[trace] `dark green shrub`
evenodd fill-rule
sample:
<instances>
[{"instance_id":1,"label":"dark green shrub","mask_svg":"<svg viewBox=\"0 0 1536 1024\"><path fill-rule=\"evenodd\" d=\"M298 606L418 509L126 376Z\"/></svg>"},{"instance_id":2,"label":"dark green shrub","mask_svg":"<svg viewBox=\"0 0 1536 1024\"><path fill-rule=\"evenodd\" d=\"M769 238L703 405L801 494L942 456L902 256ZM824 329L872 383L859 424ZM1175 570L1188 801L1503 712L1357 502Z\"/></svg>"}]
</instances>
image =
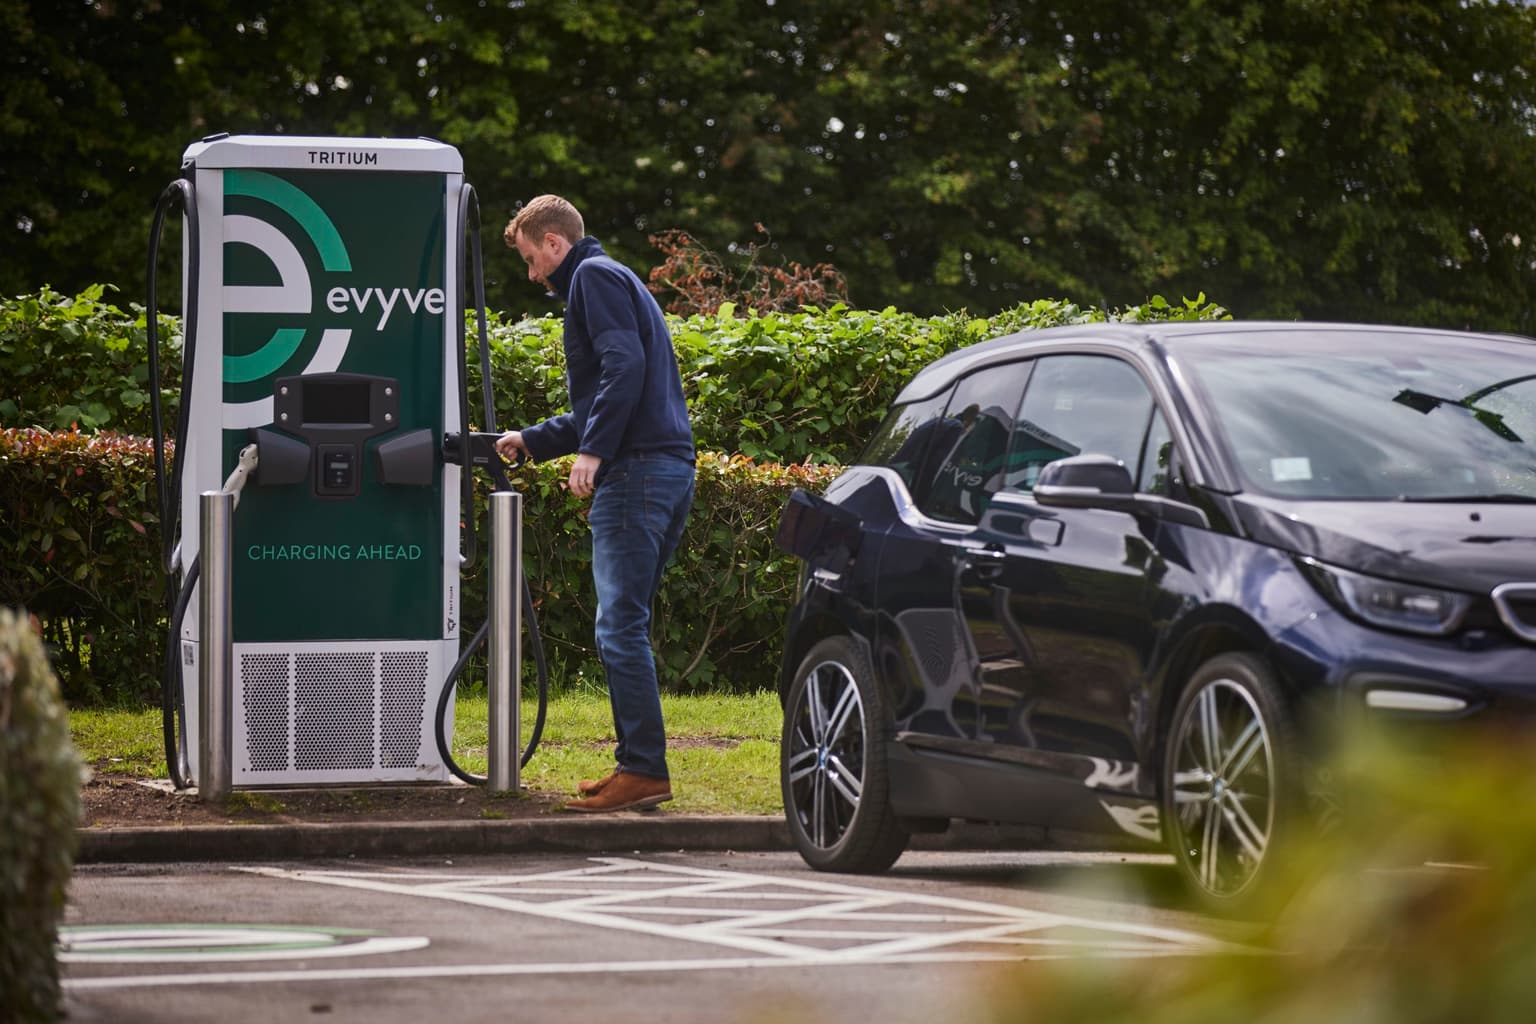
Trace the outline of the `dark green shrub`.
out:
<instances>
[{"instance_id":1,"label":"dark green shrub","mask_svg":"<svg viewBox=\"0 0 1536 1024\"><path fill-rule=\"evenodd\" d=\"M47 289L0 303L0 426L31 427L60 430L76 425L84 431L112 430L144 436L151 434L145 319L141 306L126 312L101 300L109 286L96 285L77 296L65 296ZM180 335L178 318L161 317L162 364L170 371L164 384L169 423L173 423L179 395Z\"/></svg>"},{"instance_id":2,"label":"dark green shrub","mask_svg":"<svg viewBox=\"0 0 1536 1024\"><path fill-rule=\"evenodd\" d=\"M832 473L800 464L847 461L862 447L900 387L925 363L973 342L1023 329L1102 320L1209 319L1226 315L1202 296L1173 307L1161 299L1113 313L1056 300L1038 300L981 320L959 312L937 317L845 308L736 316L733 307L670 321L700 451L736 454L704 456L690 530L658 601L656 640L664 679L675 689L751 690L775 684L778 641L789 602L794 564L771 547L778 511L792 486L822 482ZM49 291L0 303L0 426L80 425L81 431L11 430L0 433L0 505L11 514L0 522L0 602L26 604L38 613L70 701L142 703L156 694L165 629L150 443L141 438L93 430L113 425L147 433L144 315L103 304L98 286L74 299ZM596 672L585 505L563 491L564 463L524 470L526 546L556 679L576 681ZM510 321L491 316L488 335L497 423L503 428L534 423L567 407L561 320L549 317ZM165 317L165 423L174 423L180 363L174 322ZM465 581L470 623L484 618L477 576ZM481 394L478 348L470 331L470 394Z\"/></svg>"},{"instance_id":3,"label":"dark green shrub","mask_svg":"<svg viewBox=\"0 0 1536 1024\"><path fill-rule=\"evenodd\" d=\"M15 513L0 522L0 601L36 608L71 702L144 704L157 696L166 628L151 459L146 441L109 434L0 430L0 504ZM758 465L745 458L701 454L696 502L687 533L658 600L655 637L663 680L671 690L723 689L743 693L774 685L779 641L791 596L796 565L771 543L778 513L792 487L820 488L837 471L835 467ZM593 598L585 501L574 498L565 487L569 459L521 468L516 483L525 495L524 540L527 567L556 685L601 678L592 638ZM485 618L483 559L465 575L466 618L473 629ZM477 531L485 538L487 501L483 488L476 498Z\"/></svg>"},{"instance_id":4,"label":"dark green shrub","mask_svg":"<svg viewBox=\"0 0 1536 1024\"><path fill-rule=\"evenodd\" d=\"M158 692L159 665L164 637L164 578L160 571L151 446L147 440L106 432L92 435L29 429L0 431L0 526L0 605L28 607L43 623L44 633L69 702L142 702Z\"/></svg>"},{"instance_id":5,"label":"dark green shrub","mask_svg":"<svg viewBox=\"0 0 1536 1024\"><path fill-rule=\"evenodd\" d=\"M1174 306L1157 297L1142 305L1111 312L1060 300L1036 300L979 320L961 311L936 317L833 306L825 310L740 315L729 302L713 314L669 318L699 448L777 462L846 461L861 448L899 388L925 363L965 345L1018 330L1102 320L1211 319L1226 313L1201 297ZM87 432L108 429L149 436L145 313L136 306L126 313L102 302L102 285L72 299L47 290L0 304L0 427L78 428ZM487 320L497 424L503 427L528 425L567 408L560 318L505 319L493 314ZM180 338L177 320L161 317L165 429L175 422L180 382ZM469 319L470 392L478 406L481 372L473 319Z\"/></svg>"},{"instance_id":6,"label":"dark green shrub","mask_svg":"<svg viewBox=\"0 0 1536 1024\"><path fill-rule=\"evenodd\" d=\"M0 607L0 995L0 1007L7 1021L49 1021L57 1018L60 992L55 952L58 929L75 854L81 765L70 739L67 717L56 681L26 615Z\"/></svg>"},{"instance_id":7,"label":"dark green shrub","mask_svg":"<svg viewBox=\"0 0 1536 1024\"><path fill-rule=\"evenodd\" d=\"M745 458L704 453L699 457L695 503L677 555L664 577L655 612L653 638L662 686L670 692L751 692L775 686L784 625L792 599L798 564L772 544L779 513L793 487L820 490L838 471L836 467L759 465ZM566 486L570 459L523 466L514 482L524 494L524 545L526 566L554 680L566 686L602 680L593 637L595 594L591 578L591 545L585 518L590 501L573 497ZM464 585L467 620L477 625L485 616L483 566L476 566ZM485 530L486 502L482 494L477 500L477 517ZM524 667L524 678L531 678L532 663Z\"/></svg>"},{"instance_id":8,"label":"dark green shrub","mask_svg":"<svg viewBox=\"0 0 1536 1024\"><path fill-rule=\"evenodd\" d=\"M1001 972L990 992L991 1012L972 1015L994 1024L1042 1020L1070 1024L1222 1024L1236 1021L1425 1024L1466 1021L1524 1024L1536 1006L1536 872L1536 778L1530 770L1529 735L1516 730L1475 732L1474 720L1456 723L1462 741L1427 756L1419 733L1413 749L1353 733L1328 773L1342 805L1336 827L1288 849L1277 904L1258 908L1252 923L1196 955L1123 959L1085 956L1040 969Z\"/></svg>"},{"instance_id":9,"label":"dark green shrub","mask_svg":"<svg viewBox=\"0 0 1536 1024\"><path fill-rule=\"evenodd\" d=\"M882 418L891 399L918 369L940 356L975 342L1020 330L1115 319L1133 321L1222 318L1227 314L1202 296L1175 306L1156 296L1144 305L1111 312L1051 299L1025 303L985 320L968 317L963 311L938 317L921 317L889 308L877 311L855 310L839 305L823 310L737 316L735 306L723 305L716 314L669 318L697 443L702 450L744 454L755 459L780 462L846 462L857 454ZM553 317L507 321L492 317L488 327L498 425L504 428L530 424L566 408L561 320ZM471 394L480 395L478 358L472 359Z\"/></svg>"}]
</instances>

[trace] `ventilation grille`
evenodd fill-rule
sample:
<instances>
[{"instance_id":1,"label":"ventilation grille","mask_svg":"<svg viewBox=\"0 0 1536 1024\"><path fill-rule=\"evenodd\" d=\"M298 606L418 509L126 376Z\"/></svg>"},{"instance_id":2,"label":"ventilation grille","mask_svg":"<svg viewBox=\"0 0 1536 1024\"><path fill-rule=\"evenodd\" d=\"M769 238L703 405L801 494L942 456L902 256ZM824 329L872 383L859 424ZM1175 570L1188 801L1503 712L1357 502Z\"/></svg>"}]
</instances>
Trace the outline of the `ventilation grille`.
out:
<instances>
[{"instance_id":1,"label":"ventilation grille","mask_svg":"<svg viewBox=\"0 0 1536 1024\"><path fill-rule=\"evenodd\" d=\"M380 656L380 764L384 767L411 767L418 761L425 701L428 660L425 652L385 653Z\"/></svg>"},{"instance_id":2,"label":"ventilation grille","mask_svg":"<svg viewBox=\"0 0 1536 1024\"><path fill-rule=\"evenodd\" d=\"M300 654L295 657L294 695L295 713L294 744L294 769L299 770L330 770L367 768L373 766L375 709L374 692L374 657L369 653L325 655Z\"/></svg>"},{"instance_id":3,"label":"ventilation grille","mask_svg":"<svg viewBox=\"0 0 1536 1024\"><path fill-rule=\"evenodd\" d=\"M285 654L248 654L241 657L244 699L243 709L251 771L281 771L287 769L290 720L289 656Z\"/></svg>"},{"instance_id":4,"label":"ventilation grille","mask_svg":"<svg viewBox=\"0 0 1536 1024\"><path fill-rule=\"evenodd\" d=\"M430 656L425 650L292 653L241 653L239 660L242 706L237 710L244 727L248 769L251 773L346 772L419 768Z\"/></svg>"}]
</instances>

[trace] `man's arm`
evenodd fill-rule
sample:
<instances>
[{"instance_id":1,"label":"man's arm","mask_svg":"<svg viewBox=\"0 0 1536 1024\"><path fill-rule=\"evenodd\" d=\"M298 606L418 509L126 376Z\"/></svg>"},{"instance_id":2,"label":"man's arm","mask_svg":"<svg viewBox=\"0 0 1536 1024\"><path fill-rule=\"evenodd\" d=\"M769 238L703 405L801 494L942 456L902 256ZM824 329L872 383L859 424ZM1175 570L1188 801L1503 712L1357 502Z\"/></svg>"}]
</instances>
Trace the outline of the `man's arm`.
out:
<instances>
[{"instance_id":1,"label":"man's arm","mask_svg":"<svg viewBox=\"0 0 1536 1024\"><path fill-rule=\"evenodd\" d=\"M556 416L521 431L522 450L531 458L537 461L544 461L575 452L580 438L576 424L576 417L573 411Z\"/></svg>"}]
</instances>

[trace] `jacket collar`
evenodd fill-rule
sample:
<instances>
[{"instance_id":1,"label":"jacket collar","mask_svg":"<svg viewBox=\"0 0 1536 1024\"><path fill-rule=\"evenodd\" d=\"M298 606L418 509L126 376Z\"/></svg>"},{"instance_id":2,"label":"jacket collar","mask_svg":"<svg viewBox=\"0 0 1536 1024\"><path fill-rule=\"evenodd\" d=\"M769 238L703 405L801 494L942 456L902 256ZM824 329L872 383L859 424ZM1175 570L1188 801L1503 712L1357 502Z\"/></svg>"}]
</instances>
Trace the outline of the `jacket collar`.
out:
<instances>
[{"instance_id":1,"label":"jacket collar","mask_svg":"<svg viewBox=\"0 0 1536 1024\"><path fill-rule=\"evenodd\" d=\"M595 237L588 235L579 240L571 249L560 265L548 278L548 283L561 300L567 300L571 280L578 265L588 258L606 255L600 243Z\"/></svg>"}]
</instances>

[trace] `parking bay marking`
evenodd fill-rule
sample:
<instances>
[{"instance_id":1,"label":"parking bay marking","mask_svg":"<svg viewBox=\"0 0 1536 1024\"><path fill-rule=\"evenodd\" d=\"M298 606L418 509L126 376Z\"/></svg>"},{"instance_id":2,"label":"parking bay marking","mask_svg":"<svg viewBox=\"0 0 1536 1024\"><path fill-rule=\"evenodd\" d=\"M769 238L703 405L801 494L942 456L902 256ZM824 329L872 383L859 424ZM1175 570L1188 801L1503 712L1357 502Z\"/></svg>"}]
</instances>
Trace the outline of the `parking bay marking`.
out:
<instances>
[{"instance_id":1,"label":"parking bay marking","mask_svg":"<svg viewBox=\"0 0 1536 1024\"><path fill-rule=\"evenodd\" d=\"M268 877L451 902L709 945L747 955L667 960L438 965L70 979L68 988L146 987L164 985L516 975L718 970L743 968L1025 961L1077 957L1137 958L1210 954L1235 948L1216 939L1186 931L1127 922L1109 922L945 896L907 893L829 882L662 864L626 858L594 858L591 866L557 871L490 875L290 869L260 866L235 869Z\"/></svg>"}]
</instances>

